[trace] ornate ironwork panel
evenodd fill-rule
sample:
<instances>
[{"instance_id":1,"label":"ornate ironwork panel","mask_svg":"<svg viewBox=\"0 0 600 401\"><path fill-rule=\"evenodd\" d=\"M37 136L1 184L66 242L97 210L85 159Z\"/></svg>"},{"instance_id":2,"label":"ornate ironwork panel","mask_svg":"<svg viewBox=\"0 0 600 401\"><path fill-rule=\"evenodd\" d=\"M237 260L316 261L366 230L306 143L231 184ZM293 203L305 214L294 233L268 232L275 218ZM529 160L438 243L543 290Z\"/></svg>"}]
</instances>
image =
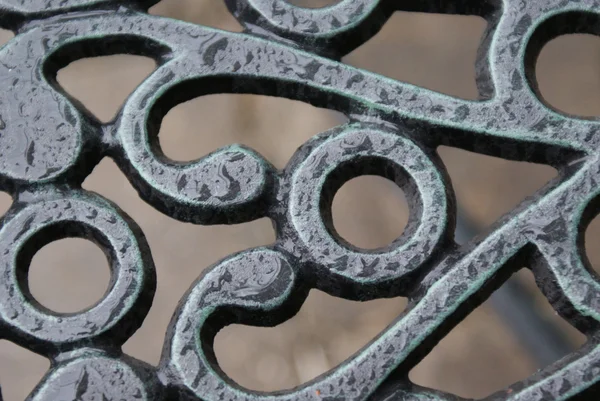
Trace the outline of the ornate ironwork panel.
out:
<instances>
[{"instance_id":1,"label":"ornate ironwork panel","mask_svg":"<svg viewBox=\"0 0 600 401\"><path fill-rule=\"evenodd\" d=\"M597 399L600 376L600 285L582 250L585 227L598 211L600 168L600 122L562 114L545 103L537 88L534 65L542 46L557 35L572 33L600 34L600 2L596 0L343 0L322 9L301 8L282 0L226 0L228 8L246 29L240 34L146 14L154 0L0 0L0 25L17 33L0 51L0 188L12 194L14 203L0 225L0 337L51 359L52 367L29 398L33 400L429 400L459 400L457 396L415 386L407 374L442 337L524 264L532 269L542 291L559 314L589 338L580 350L486 399L516 401ZM280 323L296 314L311 287L354 301L401 295L410 298L407 310L374 340L337 368L295 389L277 393L258 393L239 387L219 369L212 347L214 336L225 325L236 322L266 326ZM84 179L106 155L116 161L146 203L175 219L196 224L241 223L268 216L277 228L276 244L235 254L207 269L191 287L174 313L159 366L150 366L121 353L121 345L139 328L152 303L156 282L151 252L138 225L109 200L80 188ZM188 99L211 93L251 93L290 98L343 112L351 121L306 141L281 172L247 146L231 145L194 162L177 163L163 155L156 135L167 110ZM340 58L372 37L396 10L480 15L489 22L477 59L478 101L467 101L390 79L341 63ZM559 177L476 239L459 248L453 240L456 212L452 185L435 149L442 144L508 159L550 164L559 170ZM94 240L109 257L112 275L109 291L97 304L80 313L59 316L34 301L27 286L28 267L34 253L45 244L72 235ZM407 195L411 212L406 232L386 248L368 251L343 242L333 227L330 209L334 192L346 181L361 174L377 174L394 181ZM56 71L78 58L128 52L154 58L159 66L127 100L113 122L101 124L57 84Z\"/></svg>"}]
</instances>

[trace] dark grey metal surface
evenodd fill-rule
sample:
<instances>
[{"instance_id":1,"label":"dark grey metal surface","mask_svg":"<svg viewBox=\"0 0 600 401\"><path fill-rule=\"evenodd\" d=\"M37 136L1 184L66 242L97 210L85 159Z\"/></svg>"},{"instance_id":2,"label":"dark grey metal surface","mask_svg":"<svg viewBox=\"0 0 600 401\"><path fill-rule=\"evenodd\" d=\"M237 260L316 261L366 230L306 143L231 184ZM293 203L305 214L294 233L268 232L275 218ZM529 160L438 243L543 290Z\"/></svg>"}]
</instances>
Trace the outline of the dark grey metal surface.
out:
<instances>
[{"instance_id":1,"label":"dark grey metal surface","mask_svg":"<svg viewBox=\"0 0 600 401\"><path fill-rule=\"evenodd\" d=\"M489 301L494 310L510 329L524 349L529 353L538 369L543 368L567 355L576 348L572 341L555 323L539 313L538 301L531 292L518 277L512 276L500 288L490 295ZM465 215L464 211L459 210L456 229L455 238L458 244L464 244L481 231L474 222Z\"/></svg>"},{"instance_id":2,"label":"dark grey metal surface","mask_svg":"<svg viewBox=\"0 0 600 401\"><path fill-rule=\"evenodd\" d=\"M600 168L600 123L568 116L550 108L537 92L534 65L542 46L557 35L578 32L600 34L600 2L592 0L487 0L441 1L345 0L325 9L302 9L281 0L227 0L228 7L246 28L246 33L233 33L145 14L152 1L74 0L0 0L0 25L18 33L0 52L0 189L11 193L15 201L0 226L0 336L51 359L53 366L29 398L35 400L454 400L461 398L416 386L409 381L408 372L442 337L524 264L532 269L540 287L559 314L589 337L586 345L524 381L491 396L487 400L597 400L600 380L600 285L583 252L583 231L598 211ZM237 386L219 369L211 346L216 332L229 322L272 326L293 316L312 287L340 297L363 300L396 296L409 297L408 309L376 339L336 369L296 389L278 393L257 393ZM118 207L98 195L82 190L80 184L104 155L113 158L148 204L176 219L197 224L238 223L268 216L278 231L276 244L233 255L205 271L183 298L169 328L160 365L154 368L122 354L120 347L141 324L151 304L156 283L151 254L141 231ZM203 94L233 92L288 97L344 112L351 122L316 136L301 147L283 171L278 171L256 152L238 145L223 148L195 162L181 164L165 157L156 138L162 117L176 104ZM389 79L338 62L339 58L372 37L395 10L483 15L489 22L477 63L481 101L466 101ZM480 236L459 247L453 240L456 214L452 185L435 150L442 144L514 160L548 163L560 171L559 177ZM26 275L31 257L43 244L67 236L81 236L95 241L111 260L112 280L106 296L86 312L58 316L37 303L28 291ZM329 212L334 193L345 181L360 174L379 174L396 182L405 191L412 213L405 233L387 248L371 251L355 248L336 235ZM56 71L77 58L116 53L132 53L153 57L160 66L131 95L114 121L103 125L67 95L56 82Z\"/></svg>"}]
</instances>

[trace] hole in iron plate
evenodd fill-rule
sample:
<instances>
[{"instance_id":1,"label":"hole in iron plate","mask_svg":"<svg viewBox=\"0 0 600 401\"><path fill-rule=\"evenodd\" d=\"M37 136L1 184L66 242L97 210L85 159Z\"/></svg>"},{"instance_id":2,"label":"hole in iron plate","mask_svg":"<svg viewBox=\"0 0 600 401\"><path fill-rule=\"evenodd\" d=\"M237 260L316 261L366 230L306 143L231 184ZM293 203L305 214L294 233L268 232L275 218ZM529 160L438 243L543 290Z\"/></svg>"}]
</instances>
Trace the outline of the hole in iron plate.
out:
<instances>
[{"instance_id":1,"label":"hole in iron plate","mask_svg":"<svg viewBox=\"0 0 600 401\"><path fill-rule=\"evenodd\" d=\"M193 23L235 32L240 32L244 29L228 10L224 1L206 0L163 0L149 9L150 14L158 15Z\"/></svg>"},{"instance_id":2,"label":"hole in iron plate","mask_svg":"<svg viewBox=\"0 0 600 401\"><path fill-rule=\"evenodd\" d=\"M539 90L545 101L555 108L569 114L585 117L600 116L600 37L587 34L570 34L557 37L546 44L542 49L536 64L536 78Z\"/></svg>"},{"instance_id":3,"label":"hole in iron plate","mask_svg":"<svg viewBox=\"0 0 600 401\"><path fill-rule=\"evenodd\" d=\"M488 226L513 209L524 200L557 176L557 170L547 165L513 161L444 146L439 146L438 151L449 173L456 196L459 207L474 223L483 227Z\"/></svg>"},{"instance_id":4,"label":"hole in iron plate","mask_svg":"<svg viewBox=\"0 0 600 401\"><path fill-rule=\"evenodd\" d=\"M110 279L110 272L105 255L97 245L90 241L78 238L69 238L52 242L41 249L35 254L31 262L28 275L29 289L36 300L45 307L59 313L74 313L88 308L100 300L107 290Z\"/></svg>"},{"instance_id":5,"label":"hole in iron plate","mask_svg":"<svg viewBox=\"0 0 600 401\"><path fill-rule=\"evenodd\" d=\"M272 243L276 240L270 219L264 218L245 224L205 226L181 223L157 211L139 198L138 194L113 161L107 158L102 160L83 184L83 188L99 193L117 203L141 228L151 248L157 276L157 288L152 307L141 328L125 343L123 348L126 353L152 364L158 363L165 338L165 332L180 299L205 268L229 255L242 250Z\"/></svg>"},{"instance_id":6,"label":"hole in iron plate","mask_svg":"<svg viewBox=\"0 0 600 401\"><path fill-rule=\"evenodd\" d=\"M464 99L478 99L478 92L475 82L475 63L477 51L487 23L482 17L421 13L396 12L384 26L381 31L370 40L342 59L347 63L398 80Z\"/></svg>"},{"instance_id":7,"label":"hole in iron plate","mask_svg":"<svg viewBox=\"0 0 600 401\"><path fill-rule=\"evenodd\" d=\"M8 193L0 191L0 218L3 217L10 208L12 204L12 198Z\"/></svg>"},{"instance_id":8,"label":"hole in iron plate","mask_svg":"<svg viewBox=\"0 0 600 401\"><path fill-rule=\"evenodd\" d=\"M446 336L409 374L410 379L417 384L455 394L462 397L479 399L528 377L542 367L531 351L531 344L527 345L522 338L515 335L515 330L510 327L511 323L524 325L523 330L534 333L533 320L519 318L520 323L516 322L516 317L523 309L523 305L519 303L516 313L499 312L495 303L501 303L506 306L506 297L514 298L504 290L497 290L488 301L473 311ZM586 341L584 336L559 317L536 286L531 272L525 269L513 276L525 288L530 299L528 305L544 321L556 328L570 348L575 349ZM558 353L556 357L551 357L551 362L565 355Z\"/></svg>"},{"instance_id":9,"label":"hole in iron plate","mask_svg":"<svg viewBox=\"0 0 600 401\"><path fill-rule=\"evenodd\" d=\"M214 345L215 352L220 367L230 378L246 388L259 391L271 391L288 389L306 382L335 367L352 355L371 340L405 309L406 303L404 298L383 299L364 302L351 301L330 296L318 290L312 290L297 315L284 323L272 328L255 327L240 325L231 325L226 327L217 334Z\"/></svg>"},{"instance_id":10,"label":"hole in iron plate","mask_svg":"<svg viewBox=\"0 0 600 401\"><path fill-rule=\"evenodd\" d=\"M25 399L36 386L50 367L49 360L24 348L5 340L0 340L0 382L1 390L0 399L7 401L21 401Z\"/></svg>"},{"instance_id":11,"label":"hole in iron plate","mask_svg":"<svg viewBox=\"0 0 600 401\"><path fill-rule=\"evenodd\" d=\"M8 42L8 41L14 37L14 33L12 31L4 29L0 29L0 46L2 46Z\"/></svg>"},{"instance_id":12,"label":"hole in iron plate","mask_svg":"<svg viewBox=\"0 0 600 401\"><path fill-rule=\"evenodd\" d=\"M322 8L335 5L343 0L285 0L289 3L298 6L308 8Z\"/></svg>"},{"instance_id":13,"label":"hole in iron plate","mask_svg":"<svg viewBox=\"0 0 600 401\"><path fill-rule=\"evenodd\" d=\"M128 55L113 55L81 59L73 62L66 67L58 71L57 79L62 88L70 95L79 101L82 105L102 122L107 122L113 119L119 111L125 100L135 89L156 67L155 61L148 57Z\"/></svg>"},{"instance_id":14,"label":"hole in iron plate","mask_svg":"<svg viewBox=\"0 0 600 401\"><path fill-rule=\"evenodd\" d=\"M188 161L197 159L221 147L235 143L240 143L248 146L262 154L277 167L282 168L299 146L312 136L346 122L346 118L343 114L330 110L315 107L303 102L259 95L241 94L221 94L202 96L175 106L163 118L159 134L160 147L166 156L176 161Z\"/></svg>"},{"instance_id":15,"label":"hole in iron plate","mask_svg":"<svg viewBox=\"0 0 600 401\"><path fill-rule=\"evenodd\" d=\"M403 191L392 181L382 177L370 175L366 176L360 176L348 181L339 189L334 198L332 206L332 216L336 232L344 239L357 247L365 249L373 249L385 247L401 236L407 224L409 213L408 205Z\"/></svg>"}]
</instances>

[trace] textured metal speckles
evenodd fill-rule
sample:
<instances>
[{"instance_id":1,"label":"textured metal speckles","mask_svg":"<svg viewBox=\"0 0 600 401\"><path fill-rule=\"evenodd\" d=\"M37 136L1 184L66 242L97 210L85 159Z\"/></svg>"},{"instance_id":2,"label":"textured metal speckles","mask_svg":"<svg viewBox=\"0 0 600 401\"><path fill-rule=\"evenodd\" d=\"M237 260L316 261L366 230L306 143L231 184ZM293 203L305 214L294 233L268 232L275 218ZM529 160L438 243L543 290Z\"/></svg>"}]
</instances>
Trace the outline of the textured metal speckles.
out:
<instances>
[{"instance_id":1,"label":"textured metal speckles","mask_svg":"<svg viewBox=\"0 0 600 401\"><path fill-rule=\"evenodd\" d=\"M184 296L171 324L161 364L162 377L168 377L168 383L172 386L178 386L181 393L190 393L205 401L254 399L259 396L233 388L226 384L226 378L217 373L215 357L208 354L202 343L204 339L212 342L213 337L224 325L237 322L259 325L273 325L292 315L295 308L283 309L295 290L296 273L285 256L279 252L271 249L259 248L230 257L208 269Z\"/></svg>"},{"instance_id":2,"label":"textured metal speckles","mask_svg":"<svg viewBox=\"0 0 600 401\"><path fill-rule=\"evenodd\" d=\"M116 208L98 196L77 192L60 194L58 198L14 207L0 230L0 252L2 259L0 266L0 322L4 327L0 333L0 337L17 343L41 354L54 355L66 350L85 345L102 345L108 341L118 347L140 326L149 308L155 289L155 274L150 252L143 236L137 227ZM90 308L81 312L67 315L54 313L39 305L29 292L27 282L29 263L35 252L47 243L70 236L78 236L90 239L97 243L106 254L109 260L112 277L110 287L102 299Z\"/></svg>"},{"instance_id":3,"label":"textured metal speckles","mask_svg":"<svg viewBox=\"0 0 600 401\"><path fill-rule=\"evenodd\" d=\"M166 112L176 104L171 98L174 92L172 85L186 86L176 80L176 76L184 76L185 72L181 64L173 66L168 65L158 72L133 95L125 109L119 125L119 132L122 149L121 159L129 177L133 177L132 182L145 200L174 218L197 223L238 223L265 216L264 206L272 186L274 168L260 155L248 148L238 145L227 146L193 162L185 163L169 160L162 152L158 143L158 125L154 121L161 121ZM200 125L197 135L208 135ZM166 75L172 79L165 80Z\"/></svg>"},{"instance_id":4,"label":"textured metal speckles","mask_svg":"<svg viewBox=\"0 0 600 401\"><path fill-rule=\"evenodd\" d=\"M84 349L69 355L64 355L58 363L50 369L36 389L35 394L27 399L31 401L69 401L73 400L90 401L111 400L146 401L163 399L163 391L152 367L128 357L114 357L101 351Z\"/></svg>"},{"instance_id":5,"label":"textured metal speckles","mask_svg":"<svg viewBox=\"0 0 600 401\"><path fill-rule=\"evenodd\" d=\"M35 32L18 36L0 50L0 75L3 89L0 93L0 185L10 188L25 182L34 183L52 180L71 168L81 154L86 137L90 136L91 127L83 121L77 109L51 86L43 73L46 49L48 42L30 40L37 36Z\"/></svg>"},{"instance_id":6,"label":"textured metal speckles","mask_svg":"<svg viewBox=\"0 0 600 401\"><path fill-rule=\"evenodd\" d=\"M536 276L541 287L555 307L568 316L571 323L584 331L597 328L600 320L600 283L579 245L583 242L582 237L588 224L595 215L600 193L597 183L599 171L598 156L592 158L577 171L560 187L539 201L540 206L528 218L529 225L522 231L536 247L541 256L534 267L537 272Z\"/></svg>"},{"instance_id":7,"label":"textured metal speckles","mask_svg":"<svg viewBox=\"0 0 600 401\"><path fill-rule=\"evenodd\" d=\"M16 29L22 24L34 19L43 18L47 18L55 15L78 11L86 13L94 10L111 9L116 9L124 5L137 6L148 8L160 0L0 0L0 24L3 28Z\"/></svg>"},{"instance_id":8,"label":"textured metal speckles","mask_svg":"<svg viewBox=\"0 0 600 401\"><path fill-rule=\"evenodd\" d=\"M302 39L318 49L322 46L325 52L335 52L342 55L352 50L353 43L361 43L355 40L351 40L351 34L361 31L363 38L370 32L374 33L382 24L382 13L379 9L381 0L342 0L324 8L305 8L291 4L284 0L225 0L229 8L245 27L258 33L274 32L288 39ZM260 30L254 27L259 26Z\"/></svg>"},{"instance_id":9,"label":"textured metal speckles","mask_svg":"<svg viewBox=\"0 0 600 401\"><path fill-rule=\"evenodd\" d=\"M398 292L402 286L403 277L421 266L447 241L454 228L447 218L449 209L455 203L449 200L442 174L429 156L408 138L400 136L398 132L387 132L375 127L353 124L330 135L324 135L304 145L310 149L308 154L301 149L297 158L286 169L286 179L290 179L289 210L289 235L294 234L298 240L294 243L294 247L302 245L307 259L335 276L339 276L358 285L373 286L393 283ZM383 176L395 182L405 192L411 213L406 229L401 236L385 248L373 250L358 249L345 241L335 232L331 216L331 205L336 191L347 181L357 176L374 174Z\"/></svg>"},{"instance_id":10,"label":"textured metal speckles","mask_svg":"<svg viewBox=\"0 0 600 401\"><path fill-rule=\"evenodd\" d=\"M240 223L264 216L261 207L265 202L269 187L270 177L269 173L270 165L260 156L248 149L240 146L231 146L216 152L196 162L185 164L172 163L156 160L150 162L151 151L144 152L133 146L130 160L132 165L127 167L134 178L133 182L143 198L158 209L177 219L197 223Z\"/></svg>"},{"instance_id":11,"label":"textured metal speckles","mask_svg":"<svg viewBox=\"0 0 600 401\"><path fill-rule=\"evenodd\" d=\"M0 224L0 336L52 359L53 366L30 400L84 399L201 400L455 401L461 398L413 385L406 374L445 334L517 269L529 265L544 293L557 312L588 336L588 345L527 379L489 397L486 401L599 399L600 282L583 256L581 236L587 223L598 213L600 123L562 114L545 105L536 88L534 64L541 47L558 34L569 32L599 33L600 3L596 0L567 1L479 0L445 1L344 0L323 9L304 9L280 0L226 0L228 7L246 28L245 33L232 33L143 13L153 1L0 0L0 26L14 29L19 34L0 50L0 189L9 191L16 201ZM211 346L216 332L230 322L271 326L292 317L312 287L337 296L361 300L398 295L409 295L410 305L397 320L344 364L300 387L279 393L258 393L236 386L219 368ZM142 233L117 207L79 187L99 159L112 156L145 201L173 218L198 224L237 223L268 216L277 228L277 243L231 256L206 271L185 295L170 324L160 365L153 368L122 354L119 348L141 324L152 302L155 280L151 255ZM239 145L227 146L193 162L181 163L166 158L157 139L161 120L172 107L195 97L213 93L252 93L292 98L346 113L352 122L314 137L301 147L283 171L278 171L257 152ZM481 15L490 25L479 52L477 78L482 100L466 101L393 80L336 61L371 37L395 10ZM456 211L450 182L434 150L443 144L505 158L551 164L562 171L558 178L495 224L488 232L459 248L452 239ZM42 245L68 235L92 239L107 254L113 275L109 292L95 305L79 314L59 315L45 309L28 293L26 276L29 260ZM355 248L335 234L330 209L334 193L349 179L362 174L378 174L393 180L406 192L412 214L404 234L385 249L367 250ZM69 98L55 81L56 70L80 57L127 52L155 58L159 67L129 97L115 120L103 125ZM197 135L208 135L199 125Z\"/></svg>"}]
</instances>

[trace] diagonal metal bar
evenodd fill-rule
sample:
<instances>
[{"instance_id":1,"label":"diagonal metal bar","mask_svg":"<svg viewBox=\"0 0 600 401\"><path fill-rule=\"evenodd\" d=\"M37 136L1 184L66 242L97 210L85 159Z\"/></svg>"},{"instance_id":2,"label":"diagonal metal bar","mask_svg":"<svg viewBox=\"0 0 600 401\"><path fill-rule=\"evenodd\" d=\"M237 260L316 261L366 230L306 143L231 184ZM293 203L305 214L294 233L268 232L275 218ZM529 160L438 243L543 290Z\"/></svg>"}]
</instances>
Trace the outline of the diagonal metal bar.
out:
<instances>
[{"instance_id":1,"label":"diagonal metal bar","mask_svg":"<svg viewBox=\"0 0 600 401\"><path fill-rule=\"evenodd\" d=\"M541 316L535 306L535 299L526 287L515 277L511 277L497 290L489 298L491 305L505 323L509 327L521 344L523 348L530 352L539 369L549 365L564 357L574 350L573 345L561 330L551 322ZM469 219L463 211L459 215L455 237L459 245L466 242L477 235L480 231L471 219Z\"/></svg>"},{"instance_id":2,"label":"diagonal metal bar","mask_svg":"<svg viewBox=\"0 0 600 401\"><path fill-rule=\"evenodd\" d=\"M16 201L0 223L0 337L51 359L51 368L28 399L37 400L99 399L208 401L375 400L461 400L457 396L415 386L406 374L463 318L488 297L507 308L515 293L501 299L491 294L522 266L530 266L545 296L559 314L589 338L587 344L522 381L488 397L487 401L591 400L600 398L600 345L600 284L583 256L581 234L598 211L600 172L600 122L562 114L545 103L536 86L535 61L545 43L566 32L600 34L600 7L596 0L565 1L477 0L446 1L344 0L322 9L305 9L281 0L225 0L228 8L244 27L244 33L228 32L147 14L154 0L0 0L0 26L17 34L0 52L0 190L9 192ZM213 348L214 335L227 324L274 325L293 317L313 287L335 296L358 300L402 296L410 298L408 309L374 340L339 367L297 388L277 393L254 392L237 385L220 370ZM235 224L268 216L274 223L278 235L275 244L231 255L203 272L181 301L169 326L159 366L151 366L122 353L121 346L142 324L154 297L156 278L150 249L140 228L114 203L80 187L84 179L104 156L113 158L146 203L175 219L194 224ZM166 158L156 137L163 117L176 104L209 93L251 93L291 98L345 113L351 121L313 137L300 147L283 171L277 169L251 148L231 144L189 164ZM346 65L338 60L373 36L395 10L480 15L489 22L476 65L480 101L467 101L403 83ZM457 215L451 182L435 150L441 144L504 158L550 164L560 171L560 177L495 224L488 232L457 247L454 238ZM104 298L87 310L71 315L56 314L39 305L28 292L27 273L32 256L45 244L71 235L91 239L110 257L112 283ZM406 232L389 246L369 252L346 243L333 229L330 206L335 193L349 178L374 173L394 181L406 193L411 213ZM57 70L78 58L127 52L154 58L159 66L126 101L114 121L102 124L71 99L56 81ZM535 351L542 363L566 351L549 331ZM534 319L523 307L511 307L523 319Z\"/></svg>"}]
</instances>

